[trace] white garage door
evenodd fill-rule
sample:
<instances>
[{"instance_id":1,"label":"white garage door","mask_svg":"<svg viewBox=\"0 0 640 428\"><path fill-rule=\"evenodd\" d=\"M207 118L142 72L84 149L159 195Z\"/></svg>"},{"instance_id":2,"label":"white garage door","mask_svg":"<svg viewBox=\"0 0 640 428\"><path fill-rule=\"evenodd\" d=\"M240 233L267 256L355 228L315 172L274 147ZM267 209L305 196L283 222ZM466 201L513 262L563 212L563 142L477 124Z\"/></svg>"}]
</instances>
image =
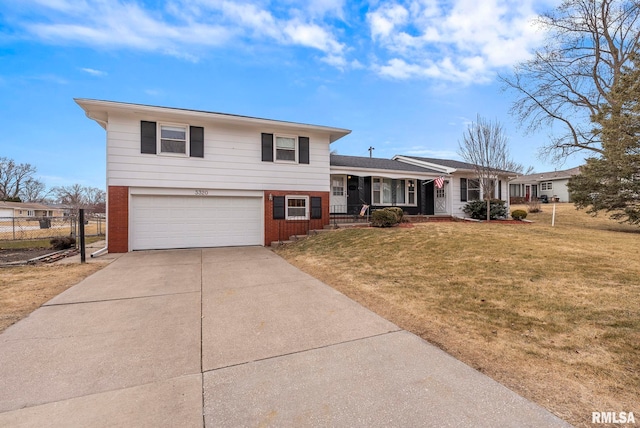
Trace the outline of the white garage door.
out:
<instances>
[{"instance_id":1,"label":"white garage door","mask_svg":"<svg viewBox=\"0 0 640 428\"><path fill-rule=\"evenodd\" d=\"M262 198L240 197L207 197L134 195L131 202L131 244L133 250L232 246L262 245Z\"/></svg>"}]
</instances>

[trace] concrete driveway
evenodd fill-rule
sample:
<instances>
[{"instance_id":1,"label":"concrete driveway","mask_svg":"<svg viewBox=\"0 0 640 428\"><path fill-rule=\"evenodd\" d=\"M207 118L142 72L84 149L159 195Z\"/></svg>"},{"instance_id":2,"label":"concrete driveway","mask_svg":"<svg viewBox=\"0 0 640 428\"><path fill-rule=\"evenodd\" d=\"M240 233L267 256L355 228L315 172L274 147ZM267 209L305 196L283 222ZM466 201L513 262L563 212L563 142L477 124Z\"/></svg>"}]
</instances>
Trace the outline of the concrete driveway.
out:
<instances>
[{"instance_id":1,"label":"concrete driveway","mask_svg":"<svg viewBox=\"0 0 640 428\"><path fill-rule=\"evenodd\" d=\"M278 426L476 426L551 427L568 425L553 415L413 335L387 321L287 263L267 248L240 248L138 252L123 255L103 269L57 297L0 335L0 426L78 426L195 427Z\"/></svg>"}]
</instances>

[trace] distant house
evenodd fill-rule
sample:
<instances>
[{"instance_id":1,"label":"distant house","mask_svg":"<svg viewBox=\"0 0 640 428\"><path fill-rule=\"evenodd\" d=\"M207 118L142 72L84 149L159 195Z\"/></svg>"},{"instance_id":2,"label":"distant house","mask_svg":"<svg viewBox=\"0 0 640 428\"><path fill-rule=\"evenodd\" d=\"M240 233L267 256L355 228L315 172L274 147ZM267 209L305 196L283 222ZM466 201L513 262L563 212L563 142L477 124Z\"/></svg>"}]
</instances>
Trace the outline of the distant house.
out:
<instances>
[{"instance_id":1,"label":"distant house","mask_svg":"<svg viewBox=\"0 0 640 428\"><path fill-rule=\"evenodd\" d=\"M580 173L580 167L576 167L570 169L558 171L539 173L521 176L514 179L509 182L509 194L511 203L521 203L529 201L536 198L559 202L571 202L571 197L567 185L570 178Z\"/></svg>"},{"instance_id":2,"label":"distant house","mask_svg":"<svg viewBox=\"0 0 640 428\"><path fill-rule=\"evenodd\" d=\"M0 201L0 217L14 218L29 217L59 217L63 216L63 210L38 203L28 203L8 202Z\"/></svg>"}]
</instances>

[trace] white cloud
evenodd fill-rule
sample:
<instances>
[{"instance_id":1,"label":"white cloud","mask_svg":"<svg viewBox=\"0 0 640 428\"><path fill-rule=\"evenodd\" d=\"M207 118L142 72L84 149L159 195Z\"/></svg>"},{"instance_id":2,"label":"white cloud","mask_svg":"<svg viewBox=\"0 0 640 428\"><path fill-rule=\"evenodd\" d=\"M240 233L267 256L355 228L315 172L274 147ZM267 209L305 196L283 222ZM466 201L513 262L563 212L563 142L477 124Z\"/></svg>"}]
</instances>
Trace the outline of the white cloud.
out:
<instances>
[{"instance_id":1,"label":"white cloud","mask_svg":"<svg viewBox=\"0 0 640 428\"><path fill-rule=\"evenodd\" d=\"M221 45L230 38L230 30L218 25L201 24L196 22L186 23L168 22L168 19L160 19L155 15L133 3L108 2L94 1L90 7L81 7L70 11L65 7L56 8L51 6L58 14L53 23L41 22L26 25L27 29L38 37L55 43L67 42L84 44L110 48L130 48L168 53L184 51L184 47L191 45L198 46L210 46Z\"/></svg>"},{"instance_id":2,"label":"white cloud","mask_svg":"<svg viewBox=\"0 0 640 428\"><path fill-rule=\"evenodd\" d=\"M529 23L540 7L554 4L561 0L391 0L385 1L371 0L368 13L362 15L362 5L339 0L169 0L163 2L149 2L141 0L15 0L9 3L18 12L14 21L31 35L52 44L81 44L104 49L130 49L157 52L195 62L207 50L219 48L241 49L246 46L256 53L261 47L301 48L319 52L312 57L341 70L360 68L363 63L382 76L395 79L429 79L467 84L490 80L496 71L526 59L542 38Z\"/></svg>"},{"instance_id":3,"label":"white cloud","mask_svg":"<svg viewBox=\"0 0 640 428\"><path fill-rule=\"evenodd\" d=\"M344 0L321 0L294 2L289 9L268 8L269 4L258 0L235 1L223 0L173 0L160 7L151 8L140 0L24 0L31 5L28 18L23 25L32 35L51 43L83 44L102 48L119 49L124 48L159 52L196 62L203 49L207 48L237 46L245 42L254 47L261 44L275 43L282 46L296 46L317 50L323 53L321 60L345 69L351 63L344 57L345 45L339 41L332 27L323 20L326 16L343 16ZM39 11L34 16L31 9Z\"/></svg>"},{"instance_id":4,"label":"white cloud","mask_svg":"<svg viewBox=\"0 0 640 428\"><path fill-rule=\"evenodd\" d=\"M108 74L107 73L103 71L90 68L81 68L82 71L94 76L99 77L105 76Z\"/></svg>"},{"instance_id":5,"label":"white cloud","mask_svg":"<svg viewBox=\"0 0 640 428\"><path fill-rule=\"evenodd\" d=\"M382 75L402 79L417 78L434 78L469 83L488 80L494 75L495 71L512 65L528 58L532 49L542 41L542 35L537 33L531 22L536 15L534 0L456 0L445 3L429 0L424 1L406 0L382 4L367 15L372 40L382 48L382 57L387 56L386 65L373 67Z\"/></svg>"},{"instance_id":6,"label":"white cloud","mask_svg":"<svg viewBox=\"0 0 640 428\"><path fill-rule=\"evenodd\" d=\"M328 54L337 55L341 54L344 46L335 39L332 34L316 24L308 24L297 22L289 22L283 29L284 33L292 43L315 48Z\"/></svg>"},{"instance_id":7,"label":"white cloud","mask_svg":"<svg viewBox=\"0 0 640 428\"><path fill-rule=\"evenodd\" d=\"M345 0L303 0L299 2L308 11L310 15L316 17L331 16L335 16L341 19L344 19L344 8Z\"/></svg>"},{"instance_id":8,"label":"white cloud","mask_svg":"<svg viewBox=\"0 0 640 428\"><path fill-rule=\"evenodd\" d=\"M367 17L371 27L371 32L374 39L386 38L389 37L397 26L405 24L409 16L409 12L402 6L398 4L384 4L382 7L374 12L367 14Z\"/></svg>"}]
</instances>

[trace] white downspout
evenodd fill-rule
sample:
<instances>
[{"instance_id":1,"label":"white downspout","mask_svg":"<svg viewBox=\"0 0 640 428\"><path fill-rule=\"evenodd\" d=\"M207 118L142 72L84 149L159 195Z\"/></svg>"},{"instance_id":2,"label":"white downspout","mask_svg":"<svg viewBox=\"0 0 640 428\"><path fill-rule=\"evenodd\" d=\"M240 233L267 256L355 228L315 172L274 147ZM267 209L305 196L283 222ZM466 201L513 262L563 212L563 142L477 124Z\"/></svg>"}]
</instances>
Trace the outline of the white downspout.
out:
<instances>
[{"instance_id":1,"label":"white downspout","mask_svg":"<svg viewBox=\"0 0 640 428\"><path fill-rule=\"evenodd\" d=\"M91 112L87 111L86 112L86 116L100 124L106 130L108 123L108 121L102 120L92 116ZM108 251L108 247L106 245L105 247L98 250L92 253L91 254L91 258L94 258L99 256L102 255ZM105 231L105 238L108 232L109 231Z\"/></svg>"},{"instance_id":2,"label":"white downspout","mask_svg":"<svg viewBox=\"0 0 640 428\"><path fill-rule=\"evenodd\" d=\"M104 247L104 248L98 250L93 253L91 253L91 258L97 257L107 252L108 251L108 247Z\"/></svg>"}]
</instances>

